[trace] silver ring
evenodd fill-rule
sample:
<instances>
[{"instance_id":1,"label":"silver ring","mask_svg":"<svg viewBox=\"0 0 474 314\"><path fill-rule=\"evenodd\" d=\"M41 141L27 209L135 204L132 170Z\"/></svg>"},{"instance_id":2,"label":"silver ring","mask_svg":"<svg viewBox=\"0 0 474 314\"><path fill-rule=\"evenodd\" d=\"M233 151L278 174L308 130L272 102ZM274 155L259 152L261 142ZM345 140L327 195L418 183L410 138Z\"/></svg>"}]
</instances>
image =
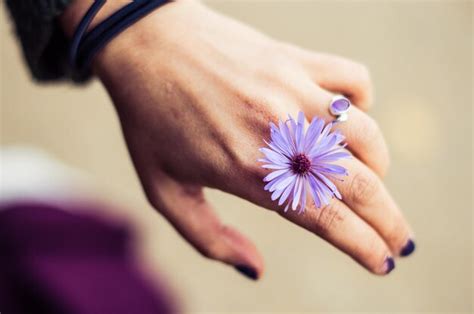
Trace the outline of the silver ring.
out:
<instances>
[{"instance_id":1,"label":"silver ring","mask_svg":"<svg viewBox=\"0 0 474 314\"><path fill-rule=\"evenodd\" d=\"M331 102L329 106L329 110L332 115L336 117L335 122L342 122L347 121L348 117L348 111L351 105L351 104L350 100L345 97L341 95L335 95L331 100Z\"/></svg>"}]
</instances>

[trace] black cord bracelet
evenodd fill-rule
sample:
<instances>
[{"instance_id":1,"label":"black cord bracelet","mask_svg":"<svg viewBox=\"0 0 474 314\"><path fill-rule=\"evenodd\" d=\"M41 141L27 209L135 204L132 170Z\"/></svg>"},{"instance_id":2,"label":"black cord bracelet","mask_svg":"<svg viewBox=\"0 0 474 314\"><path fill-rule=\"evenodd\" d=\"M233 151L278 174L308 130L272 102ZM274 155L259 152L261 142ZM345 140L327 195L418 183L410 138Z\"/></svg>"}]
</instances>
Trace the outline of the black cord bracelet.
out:
<instances>
[{"instance_id":1,"label":"black cord bracelet","mask_svg":"<svg viewBox=\"0 0 474 314\"><path fill-rule=\"evenodd\" d=\"M169 2L169 0L136 0L128 4L107 18L86 34L86 31L92 21L107 0L95 0L80 22L74 33L73 39L70 46L69 60L74 76L82 77L88 73L91 61L95 55L109 42L116 36L130 26L155 9Z\"/></svg>"}]
</instances>

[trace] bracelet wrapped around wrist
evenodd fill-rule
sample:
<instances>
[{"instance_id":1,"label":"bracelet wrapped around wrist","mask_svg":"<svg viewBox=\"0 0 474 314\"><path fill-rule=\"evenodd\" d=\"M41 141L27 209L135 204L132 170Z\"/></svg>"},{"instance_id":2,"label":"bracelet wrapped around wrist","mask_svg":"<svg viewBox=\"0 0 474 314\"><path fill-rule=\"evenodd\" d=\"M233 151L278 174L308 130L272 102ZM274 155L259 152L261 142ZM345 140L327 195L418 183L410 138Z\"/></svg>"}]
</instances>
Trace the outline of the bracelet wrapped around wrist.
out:
<instances>
[{"instance_id":1,"label":"bracelet wrapped around wrist","mask_svg":"<svg viewBox=\"0 0 474 314\"><path fill-rule=\"evenodd\" d=\"M69 57L69 61L72 69L74 77L83 77L88 75L90 71L90 65L93 58L102 48L116 36L155 9L171 1L169 0L136 0L128 4L107 18L86 34L87 29L94 18L106 1L107 0L95 0L82 19L76 29L70 46Z\"/></svg>"}]
</instances>

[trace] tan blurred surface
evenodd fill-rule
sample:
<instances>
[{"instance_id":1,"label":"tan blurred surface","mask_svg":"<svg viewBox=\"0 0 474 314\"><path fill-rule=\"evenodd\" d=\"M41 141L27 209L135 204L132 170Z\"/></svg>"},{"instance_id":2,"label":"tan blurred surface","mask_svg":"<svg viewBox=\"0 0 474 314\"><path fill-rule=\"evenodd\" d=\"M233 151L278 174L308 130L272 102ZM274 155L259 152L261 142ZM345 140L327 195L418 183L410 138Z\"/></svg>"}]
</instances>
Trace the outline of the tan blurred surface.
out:
<instances>
[{"instance_id":1,"label":"tan blurred surface","mask_svg":"<svg viewBox=\"0 0 474 314\"><path fill-rule=\"evenodd\" d=\"M414 255L398 263L395 271L386 278L375 277L321 240L274 215L237 198L210 190L208 195L224 220L237 226L252 238L261 250L266 260L266 273L260 282L251 282L240 276L230 268L204 259L179 237L173 229L147 205L127 153L115 113L106 93L97 81L82 89L65 85L33 85L23 64L4 11L1 12L1 144L31 144L50 152L65 162L91 174L104 188L96 192L121 205L123 215L129 216L137 230L141 243L139 247L149 268L163 271L188 312L328 312L335 311L388 312L409 311L470 312L472 308L472 111L473 1L374 1L300 2L208 1L213 8L246 22L279 39L290 41L308 48L340 54L361 61L370 67L376 87L377 101L372 114L379 122L391 148L393 158L391 171L386 181L416 232L418 248Z\"/></svg>"}]
</instances>

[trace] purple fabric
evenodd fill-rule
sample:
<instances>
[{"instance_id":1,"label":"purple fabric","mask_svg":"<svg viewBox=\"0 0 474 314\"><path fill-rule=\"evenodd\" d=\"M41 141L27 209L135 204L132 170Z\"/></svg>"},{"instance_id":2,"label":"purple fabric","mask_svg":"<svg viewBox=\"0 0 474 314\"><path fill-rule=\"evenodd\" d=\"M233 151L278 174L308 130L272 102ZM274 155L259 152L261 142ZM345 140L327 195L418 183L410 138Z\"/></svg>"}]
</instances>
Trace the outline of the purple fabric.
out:
<instances>
[{"instance_id":1,"label":"purple fabric","mask_svg":"<svg viewBox=\"0 0 474 314\"><path fill-rule=\"evenodd\" d=\"M2 255L0 259L0 309L2 313L71 313L75 314L94 313L112 313L116 314L127 313L157 313L161 314L174 313L174 308L164 289L148 282L137 268L130 250L130 233L127 228L103 219L82 214L73 214L50 205L23 203L9 206L0 212L0 251Z\"/></svg>"}]
</instances>

